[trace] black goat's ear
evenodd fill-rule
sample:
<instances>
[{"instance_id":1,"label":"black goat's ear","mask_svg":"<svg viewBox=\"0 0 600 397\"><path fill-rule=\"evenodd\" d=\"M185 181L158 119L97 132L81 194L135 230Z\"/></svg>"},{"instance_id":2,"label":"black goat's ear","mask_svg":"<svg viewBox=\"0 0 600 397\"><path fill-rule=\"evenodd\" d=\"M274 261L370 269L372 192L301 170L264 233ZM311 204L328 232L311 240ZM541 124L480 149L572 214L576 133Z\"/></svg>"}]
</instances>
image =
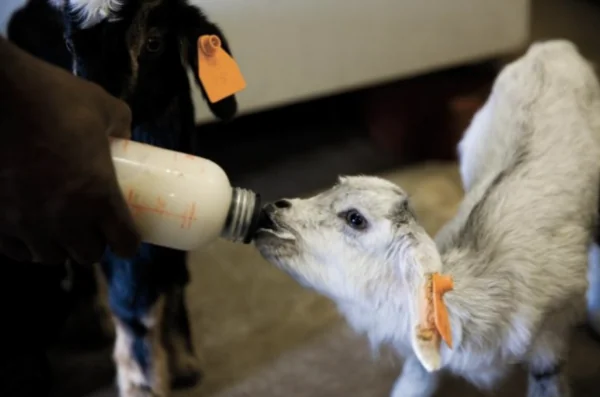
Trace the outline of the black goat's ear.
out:
<instances>
[{"instance_id":1,"label":"black goat's ear","mask_svg":"<svg viewBox=\"0 0 600 397\"><path fill-rule=\"evenodd\" d=\"M232 56L231 50L223 33L218 26L210 22L202 12L196 6L187 6L184 14L180 20L185 20L185 36L187 51L186 57L190 67L194 73L194 77L201 90L203 97L207 103L213 115L221 120L230 120L237 114L237 101L235 95L229 96L215 103L211 103L201 82L198 73L198 49L197 42L199 37L203 35L215 35L220 38L222 49Z\"/></svg>"}]
</instances>

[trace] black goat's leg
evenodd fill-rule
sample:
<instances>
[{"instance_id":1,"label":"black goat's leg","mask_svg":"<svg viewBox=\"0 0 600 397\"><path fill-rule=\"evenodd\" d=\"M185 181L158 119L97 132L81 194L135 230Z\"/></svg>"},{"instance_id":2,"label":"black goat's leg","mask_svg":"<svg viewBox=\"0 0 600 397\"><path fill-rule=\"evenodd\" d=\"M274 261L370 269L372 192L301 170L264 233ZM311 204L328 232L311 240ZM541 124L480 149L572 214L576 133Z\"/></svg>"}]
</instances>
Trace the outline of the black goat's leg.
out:
<instances>
[{"instance_id":1,"label":"black goat's leg","mask_svg":"<svg viewBox=\"0 0 600 397\"><path fill-rule=\"evenodd\" d=\"M160 295L145 312L145 314L134 320L120 317L115 315L116 336L113 356L117 372L117 383L120 397L167 397L170 393L170 384L166 352L162 344L161 331L162 314L164 313L164 296Z\"/></svg>"},{"instance_id":2,"label":"black goat's leg","mask_svg":"<svg viewBox=\"0 0 600 397\"><path fill-rule=\"evenodd\" d=\"M162 341L162 326L165 298L160 266L169 265L160 262L153 246L143 244L134 259L124 259L117 257L108 251L102 261L102 267L107 280L109 302L115 325L116 336L113 355L117 372L117 380L120 397L165 397L169 394L170 384L166 354Z\"/></svg>"},{"instance_id":3,"label":"black goat's leg","mask_svg":"<svg viewBox=\"0 0 600 397\"><path fill-rule=\"evenodd\" d=\"M527 397L567 397L571 396L571 390L568 377L565 366L568 346L566 345L570 339L571 332L568 326L555 320L551 319L543 325L543 331L538 335L532 348L528 361L529 371L528 388ZM557 312L555 319L564 318L565 314ZM568 311L572 313L573 309Z\"/></svg>"},{"instance_id":4,"label":"black goat's leg","mask_svg":"<svg viewBox=\"0 0 600 397\"><path fill-rule=\"evenodd\" d=\"M199 377L199 372L191 346L188 324L183 303L183 289L188 280L185 252L144 244L136 256L130 260L121 259L107 252L102 264L108 283L110 308L115 319L116 333L114 356L118 377L118 383L121 397L161 397L167 395L172 382L178 383L179 369L174 363L185 363L184 367L187 384L195 384Z\"/></svg>"},{"instance_id":5,"label":"black goat's leg","mask_svg":"<svg viewBox=\"0 0 600 397\"><path fill-rule=\"evenodd\" d=\"M169 366L172 383L173 388L191 387L200 380L201 376L200 364L195 352L188 315L185 297L185 286L189 278L185 255L183 255L176 261L171 263L173 266L172 271L180 273L168 289L165 295L166 299L165 304L165 313L163 321L163 341L168 353Z\"/></svg>"}]
</instances>

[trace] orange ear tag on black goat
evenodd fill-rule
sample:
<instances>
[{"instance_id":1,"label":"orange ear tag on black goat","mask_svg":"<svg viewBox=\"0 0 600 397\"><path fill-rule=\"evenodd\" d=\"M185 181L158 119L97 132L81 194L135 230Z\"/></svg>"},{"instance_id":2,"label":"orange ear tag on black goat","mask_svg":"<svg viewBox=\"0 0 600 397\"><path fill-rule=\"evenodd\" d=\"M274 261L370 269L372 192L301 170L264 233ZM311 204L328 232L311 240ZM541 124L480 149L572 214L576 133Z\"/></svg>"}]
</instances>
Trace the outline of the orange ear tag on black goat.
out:
<instances>
[{"instance_id":1,"label":"orange ear tag on black goat","mask_svg":"<svg viewBox=\"0 0 600 397\"><path fill-rule=\"evenodd\" d=\"M204 35L199 37L197 42L198 50L198 75L210 102L215 103L240 91L246 87L246 83L236 62L221 46L221 41L219 37L215 35Z\"/></svg>"}]
</instances>

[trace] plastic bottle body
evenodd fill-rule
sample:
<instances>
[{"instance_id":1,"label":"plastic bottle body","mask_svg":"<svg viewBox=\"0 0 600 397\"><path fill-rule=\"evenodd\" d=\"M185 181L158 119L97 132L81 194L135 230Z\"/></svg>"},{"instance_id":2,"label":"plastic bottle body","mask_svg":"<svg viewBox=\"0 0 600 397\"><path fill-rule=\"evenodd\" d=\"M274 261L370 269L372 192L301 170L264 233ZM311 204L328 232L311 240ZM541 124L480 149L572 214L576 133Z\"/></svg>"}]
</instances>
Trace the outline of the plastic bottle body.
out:
<instances>
[{"instance_id":1,"label":"plastic bottle body","mask_svg":"<svg viewBox=\"0 0 600 397\"><path fill-rule=\"evenodd\" d=\"M223 235L235 241L243 238L252 221L246 214L250 211L255 215L258 202L252 202L253 193L232 188L226 174L218 165L206 159L127 140L113 139L111 143L111 151L119 184L130 209L143 241L161 246L188 251L198 248ZM241 224L239 219L242 215L246 216Z\"/></svg>"}]
</instances>

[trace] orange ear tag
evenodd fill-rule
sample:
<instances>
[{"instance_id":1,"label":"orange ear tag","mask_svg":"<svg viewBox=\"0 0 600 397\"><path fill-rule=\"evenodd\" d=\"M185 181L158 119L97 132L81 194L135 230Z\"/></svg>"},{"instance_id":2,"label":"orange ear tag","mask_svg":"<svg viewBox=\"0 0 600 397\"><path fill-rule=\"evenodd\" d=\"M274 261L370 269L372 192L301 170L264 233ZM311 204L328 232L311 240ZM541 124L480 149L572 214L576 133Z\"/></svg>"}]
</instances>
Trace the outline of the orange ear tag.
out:
<instances>
[{"instance_id":1,"label":"orange ear tag","mask_svg":"<svg viewBox=\"0 0 600 397\"><path fill-rule=\"evenodd\" d=\"M246 83L236 62L221 46L221 41L219 37L215 35L204 35L199 37L197 42L198 50L198 75L210 102L215 103L240 91L246 87Z\"/></svg>"},{"instance_id":2,"label":"orange ear tag","mask_svg":"<svg viewBox=\"0 0 600 397\"><path fill-rule=\"evenodd\" d=\"M439 334L449 347L452 349L452 335L448 312L443 300L443 295L447 292L453 290L453 281L451 277L442 275L435 273L432 276L432 286L435 326Z\"/></svg>"}]
</instances>

